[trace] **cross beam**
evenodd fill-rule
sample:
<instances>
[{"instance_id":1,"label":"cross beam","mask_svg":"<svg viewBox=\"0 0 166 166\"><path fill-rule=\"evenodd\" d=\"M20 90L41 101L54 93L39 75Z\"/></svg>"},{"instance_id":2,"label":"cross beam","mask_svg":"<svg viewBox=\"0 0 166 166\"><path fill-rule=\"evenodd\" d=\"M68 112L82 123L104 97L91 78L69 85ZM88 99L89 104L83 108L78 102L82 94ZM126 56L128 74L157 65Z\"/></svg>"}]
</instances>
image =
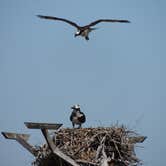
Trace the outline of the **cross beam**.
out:
<instances>
[{"instance_id":1,"label":"cross beam","mask_svg":"<svg viewBox=\"0 0 166 166\"><path fill-rule=\"evenodd\" d=\"M23 139L27 141L29 139L30 135L28 134L21 134L9 132L1 132L2 135L7 139L17 139L18 136L22 137Z\"/></svg>"},{"instance_id":2,"label":"cross beam","mask_svg":"<svg viewBox=\"0 0 166 166\"><path fill-rule=\"evenodd\" d=\"M23 123L25 124L27 128L32 129L41 129L41 131L44 136L51 151L54 155L59 157L61 159L65 161L71 165L74 166L81 166L78 164L71 158L59 150L59 148L57 148L52 140L52 139L49 134L48 130L51 129L57 130L63 125L61 124L42 123L38 123L27 122Z\"/></svg>"},{"instance_id":3,"label":"cross beam","mask_svg":"<svg viewBox=\"0 0 166 166\"><path fill-rule=\"evenodd\" d=\"M56 130L60 128L63 124L59 124L49 123L38 123L28 122L24 122L24 124L25 124L27 128L32 129L43 129Z\"/></svg>"},{"instance_id":4,"label":"cross beam","mask_svg":"<svg viewBox=\"0 0 166 166\"><path fill-rule=\"evenodd\" d=\"M1 132L3 136L7 139L17 140L16 141L18 142L26 149L32 154L35 156L37 156L37 150L31 145L27 142L30 136L29 134L23 134L17 133L5 132Z\"/></svg>"},{"instance_id":5,"label":"cross beam","mask_svg":"<svg viewBox=\"0 0 166 166\"><path fill-rule=\"evenodd\" d=\"M55 145L52 140L49 134L48 129L52 130L55 129L53 130L58 130L62 125L62 124L46 123L40 123L28 122L24 122L24 124L25 124L27 128L32 129L41 129L42 133L44 136L51 151L53 152L54 148L55 150Z\"/></svg>"}]
</instances>

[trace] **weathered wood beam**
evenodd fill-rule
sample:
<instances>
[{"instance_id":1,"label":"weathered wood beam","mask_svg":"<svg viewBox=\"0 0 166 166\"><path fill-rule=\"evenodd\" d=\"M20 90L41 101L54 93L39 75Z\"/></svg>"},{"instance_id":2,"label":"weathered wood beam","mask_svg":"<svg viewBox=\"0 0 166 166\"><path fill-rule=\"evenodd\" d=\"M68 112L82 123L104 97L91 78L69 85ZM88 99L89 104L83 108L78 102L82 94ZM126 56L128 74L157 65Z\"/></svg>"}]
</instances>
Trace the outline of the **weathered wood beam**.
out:
<instances>
[{"instance_id":1,"label":"weathered wood beam","mask_svg":"<svg viewBox=\"0 0 166 166\"><path fill-rule=\"evenodd\" d=\"M48 131L49 129L53 129L55 130L59 129L62 125L63 124L58 124L42 123L38 123L27 122L23 123L25 124L27 128L32 129L41 129L42 133L44 136L50 149L54 155L65 161L71 165L74 166L81 166L78 164L71 158L59 150L55 145L52 140Z\"/></svg>"},{"instance_id":2,"label":"weathered wood beam","mask_svg":"<svg viewBox=\"0 0 166 166\"><path fill-rule=\"evenodd\" d=\"M54 151L55 147L55 145L52 140L47 129L41 129L42 133L44 136L49 147L52 152Z\"/></svg>"},{"instance_id":3,"label":"weathered wood beam","mask_svg":"<svg viewBox=\"0 0 166 166\"><path fill-rule=\"evenodd\" d=\"M40 123L28 122L24 122L24 124L25 124L27 128L32 129L47 129L52 130L50 129L56 130L60 128L63 124L59 124L49 123Z\"/></svg>"},{"instance_id":4,"label":"weathered wood beam","mask_svg":"<svg viewBox=\"0 0 166 166\"><path fill-rule=\"evenodd\" d=\"M17 138L17 142L18 142L26 149L32 154L35 156L37 156L38 152L36 149L37 148L35 148L31 145L25 140L23 139L19 136Z\"/></svg>"},{"instance_id":5,"label":"weathered wood beam","mask_svg":"<svg viewBox=\"0 0 166 166\"><path fill-rule=\"evenodd\" d=\"M46 123L40 123L28 122L24 122L24 124L25 124L27 128L32 129L41 129L42 133L45 138L50 150L53 152L55 148L55 144L53 143L52 138L51 138L49 133L48 130L51 129L57 130L58 129L62 126L62 124Z\"/></svg>"},{"instance_id":6,"label":"weathered wood beam","mask_svg":"<svg viewBox=\"0 0 166 166\"><path fill-rule=\"evenodd\" d=\"M66 155L57 148L53 142L51 138L47 129L43 129L41 130L44 136L51 151L54 155L59 157L61 159L67 162L73 166L78 166L80 165L76 163L73 159Z\"/></svg>"},{"instance_id":7,"label":"weathered wood beam","mask_svg":"<svg viewBox=\"0 0 166 166\"><path fill-rule=\"evenodd\" d=\"M18 136L22 137L23 139L27 141L29 139L30 135L28 134L21 134L9 132L1 132L2 135L7 139L17 139Z\"/></svg>"},{"instance_id":8,"label":"weathered wood beam","mask_svg":"<svg viewBox=\"0 0 166 166\"><path fill-rule=\"evenodd\" d=\"M53 142L51 138L47 129L43 129L41 130L46 140L49 147L53 154L57 156L61 159L64 160L70 164L74 166L78 166L80 165L76 163L73 159L66 155L57 148Z\"/></svg>"},{"instance_id":9,"label":"weathered wood beam","mask_svg":"<svg viewBox=\"0 0 166 166\"><path fill-rule=\"evenodd\" d=\"M29 151L32 155L37 156L37 150L31 145L27 142L29 137L31 136L28 134L22 134L14 133L6 132L2 132L2 135L7 139L11 139L15 140L20 143L23 147Z\"/></svg>"},{"instance_id":10,"label":"weathered wood beam","mask_svg":"<svg viewBox=\"0 0 166 166\"><path fill-rule=\"evenodd\" d=\"M51 129L57 130L58 129L63 125L61 124L45 123L38 123L28 122L24 122L25 125L30 129L41 129L42 133L44 136L49 147L52 152L53 152L54 148L55 150L55 145L52 140L52 138L51 138L49 133L48 130Z\"/></svg>"},{"instance_id":11,"label":"weathered wood beam","mask_svg":"<svg viewBox=\"0 0 166 166\"><path fill-rule=\"evenodd\" d=\"M81 166L78 164L71 158L59 150L60 149L56 147L53 152L55 155L59 157L73 166Z\"/></svg>"}]
</instances>

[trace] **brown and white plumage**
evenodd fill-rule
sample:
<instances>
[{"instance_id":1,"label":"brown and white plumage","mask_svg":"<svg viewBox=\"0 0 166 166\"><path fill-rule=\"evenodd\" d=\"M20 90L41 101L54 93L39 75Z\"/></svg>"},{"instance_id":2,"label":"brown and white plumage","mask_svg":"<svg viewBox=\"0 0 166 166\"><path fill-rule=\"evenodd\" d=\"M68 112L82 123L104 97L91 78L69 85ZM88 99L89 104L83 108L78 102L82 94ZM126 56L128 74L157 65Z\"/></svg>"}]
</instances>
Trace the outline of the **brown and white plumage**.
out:
<instances>
[{"instance_id":1,"label":"brown and white plumage","mask_svg":"<svg viewBox=\"0 0 166 166\"><path fill-rule=\"evenodd\" d=\"M81 128L83 122L84 124L86 120L86 117L84 113L82 111L81 113L80 106L77 104L71 107L72 111L73 110L70 116L70 120L72 123L74 129L75 125L79 125L78 129L79 128Z\"/></svg>"},{"instance_id":2,"label":"brown and white plumage","mask_svg":"<svg viewBox=\"0 0 166 166\"><path fill-rule=\"evenodd\" d=\"M123 23L130 23L130 21L126 20L109 19L100 19L90 23L90 24L84 26L80 26L74 22L71 21L66 19L57 17L49 16L37 15L39 18L52 20L65 22L76 28L77 28L77 32L75 33L75 37L77 36L81 36L85 37L86 40L89 40L89 36L88 36L91 31L97 29L95 28L91 28L94 26L99 23L103 22L107 22L116 23L116 22Z\"/></svg>"}]
</instances>

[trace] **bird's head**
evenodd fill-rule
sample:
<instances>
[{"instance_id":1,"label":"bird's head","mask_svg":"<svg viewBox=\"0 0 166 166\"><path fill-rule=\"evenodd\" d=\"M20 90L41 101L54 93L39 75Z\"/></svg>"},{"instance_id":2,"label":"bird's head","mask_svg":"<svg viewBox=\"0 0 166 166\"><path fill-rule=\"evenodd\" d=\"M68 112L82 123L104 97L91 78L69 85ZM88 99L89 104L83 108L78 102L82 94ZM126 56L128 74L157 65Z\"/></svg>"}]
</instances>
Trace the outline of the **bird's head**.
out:
<instances>
[{"instance_id":1,"label":"bird's head","mask_svg":"<svg viewBox=\"0 0 166 166\"><path fill-rule=\"evenodd\" d=\"M73 110L80 110L80 105L78 104L74 105L70 108Z\"/></svg>"},{"instance_id":2,"label":"bird's head","mask_svg":"<svg viewBox=\"0 0 166 166\"><path fill-rule=\"evenodd\" d=\"M80 35L80 31L76 31L76 34L75 32L74 37L76 37Z\"/></svg>"}]
</instances>

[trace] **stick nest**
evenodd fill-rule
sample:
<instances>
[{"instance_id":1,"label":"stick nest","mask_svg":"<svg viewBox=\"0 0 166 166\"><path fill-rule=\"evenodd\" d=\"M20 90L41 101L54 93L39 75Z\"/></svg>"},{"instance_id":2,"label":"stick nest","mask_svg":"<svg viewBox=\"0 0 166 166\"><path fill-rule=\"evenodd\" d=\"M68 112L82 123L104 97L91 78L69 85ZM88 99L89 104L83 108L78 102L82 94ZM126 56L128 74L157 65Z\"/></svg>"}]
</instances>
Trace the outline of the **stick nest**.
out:
<instances>
[{"instance_id":1,"label":"stick nest","mask_svg":"<svg viewBox=\"0 0 166 166\"><path fill-rule=\"evenodd\" d=\"M137 158L135 153L134 150L134 146L136 143L140 143L144 141L146 137L138 135L138 134L132 131L126 130L128 129L123 126L119 127L115 126L111 127L107 127L89 128L73 129L65 128L61 129L56 133L54 134L52 138L55 145L64 153L69 156L77 162L78 164L83 165L103 165L104 162L108 163L108 165L113 166L119 166L138 165L142 162ZM48 148L45 144L43 147L45 146L45 150L42 150L48 155L44 155L46 159L49 155L49 150Z\"/></svg>"}]
</instances>

